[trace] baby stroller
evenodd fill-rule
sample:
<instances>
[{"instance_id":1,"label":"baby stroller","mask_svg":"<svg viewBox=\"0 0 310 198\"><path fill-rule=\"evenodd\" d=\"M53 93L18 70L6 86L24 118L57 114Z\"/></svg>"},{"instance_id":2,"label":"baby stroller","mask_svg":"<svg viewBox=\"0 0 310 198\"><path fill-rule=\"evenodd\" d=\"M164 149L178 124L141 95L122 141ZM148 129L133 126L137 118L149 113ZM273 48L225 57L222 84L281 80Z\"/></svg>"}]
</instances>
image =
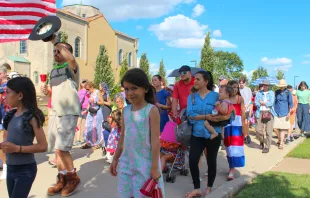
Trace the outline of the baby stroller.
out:
<instances>
[{"instance_id":1,"label":"baby stroller","mask_svg":"<svg viewBox=\"0 0 310 198\"><path fill-rule=\"evenodd\" d=\"M176 177L176 175L173 175L172 172L175 169L179 170L181 175L187 176L189 172L185 165L185 159L187 147L184 146L177 142L174 130L177 125L174 121L170 121L168 122L167 122L162 133L160 137L161 147L161 153L165 154L169 154L173 155L174 159L172 164L168 165L164 172L164 173L168 173L166 176L166 182L173 183L175 183Z\"/></svg>"}]
</instances>

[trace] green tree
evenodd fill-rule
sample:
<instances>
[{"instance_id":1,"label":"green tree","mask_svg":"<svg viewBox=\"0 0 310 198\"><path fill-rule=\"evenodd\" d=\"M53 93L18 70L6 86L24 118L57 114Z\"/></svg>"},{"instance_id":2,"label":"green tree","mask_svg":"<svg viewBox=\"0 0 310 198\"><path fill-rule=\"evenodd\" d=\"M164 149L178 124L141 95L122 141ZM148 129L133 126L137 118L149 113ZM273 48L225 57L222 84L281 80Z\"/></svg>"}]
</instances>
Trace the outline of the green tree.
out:
<instances>
[{"instance_id":1,"label":"green tree","mask_svg":"<svg viewBox=\"0 0 310 198\"><path fill-rule=\"evenodd\" d=\"M285 75L283 71L279 69L277 69L277 72L276 77L278 80L285 79Z\"/></svg>"},{"instance_id":2,"label":"green tree","mask_svg":"<svg viewBox=\"0 0 310 198\"><path fill-rule=\"evenodd\" d=\"M97 88L99 87L99 83L104 82L109 86L110 91L113 90L114 86L114 76L113 71L111 66L111 62L107 53L106 47L103 45L101 45L98 56L97 55L95 71L94 83Z\"/></svg>"},{"instance_id":3,"label":"green tree","mask_svg":"<svg viewBox=\"0 0 310 198\"><path fill-rule=\"evenodd\" d=\"M205 42L203 47L201 51L201 59L200 64L199 64L202 69L209 71L212 73L214 72L215 65L214 52L213 48L211 46L210 32L208 32L205 38Z\"/></svg>"},{"instance_id":4,"label":"green tree","mask_svg":"<svg viewBox=\"0 0 310 198\"><path fill-rule=\"evenodd\" d=\"M67 36L66 32L62 32L61 35L60 42L63 42L68 43L68 34Z\"/></svg>"},{"instance_id":5,"label":"green tree","mask_svg":"<svg viewBox=\"0 0 310 198\"><path fill-rule=\"evenodd\" d=\"M253 72L251 81L253 82L254 81L259 78L263 77L267 77L269 76L267 71L264 67L260 66L259 65L258 69L257 69Z\"/></svg>"},{"instance_id":6,"label":"green tree","mask_svg":"<svg viewBox=\"0 0 310 198\"><path fill-rule=\"evenodd\" d=\"M215 51L217 52L214 52L215 59L217 60L214 70L220 75L224 74L229 76L231 80L232 79L238 79L242 74L243 68L244 70L243 62L237 53L233 52Z\"/></svg>"},{"instance_id":7,"label":"green tree","mask_svg":"<svg viewBox=\"0 0 310 198\"><path fill-rule=\"evenodd\" d=\"M147 58L147 54L145 53L144 52L141 56L139 66L140 64L140 68L145 72L149 79L150 80L151 80L150 67L149 69L150 65L149 67L149 62Z\"/></svg>"},{"instance_id":8,"label":"green tree","mask_svg":"<svg viewBox=\"0 0 310 198\"><path fill-rule=\"evenodd\" d=\"M120 80L122 80L122 79L127 71L128 71L128 62L127 57L126 55L123 59L122 63L121 64L120 76Z\"/></svg>"},{"instance_id":9,"label":"green tree","mask_svg":"<svg viewBox=\"0 0 310 198\"><path fill-rule=\"evenodd\" d=\"M159 71L159 75L163 78L164 78L164 82L167 83L166 76L166 72L163 60L163 58L160 63Z\"/></svg>"}]
</instances>

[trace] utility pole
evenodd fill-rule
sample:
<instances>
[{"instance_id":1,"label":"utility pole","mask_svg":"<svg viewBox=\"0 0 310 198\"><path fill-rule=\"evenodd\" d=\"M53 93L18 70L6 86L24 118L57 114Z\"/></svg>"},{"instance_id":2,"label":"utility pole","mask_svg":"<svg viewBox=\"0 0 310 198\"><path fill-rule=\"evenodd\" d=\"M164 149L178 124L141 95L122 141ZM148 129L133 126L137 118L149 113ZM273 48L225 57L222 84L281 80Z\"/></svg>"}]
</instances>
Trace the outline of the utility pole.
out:
<instances>
[{"instance_id":1,"label":"utility pole","mask_svg":"<svg viewBox=\"0 0 310 198\"><path fill-rule=\"evenodd\" d=\"M197 61L195 60L190 61L195 63L195 69L197 66Z\"/></svg>"}]
</instances>

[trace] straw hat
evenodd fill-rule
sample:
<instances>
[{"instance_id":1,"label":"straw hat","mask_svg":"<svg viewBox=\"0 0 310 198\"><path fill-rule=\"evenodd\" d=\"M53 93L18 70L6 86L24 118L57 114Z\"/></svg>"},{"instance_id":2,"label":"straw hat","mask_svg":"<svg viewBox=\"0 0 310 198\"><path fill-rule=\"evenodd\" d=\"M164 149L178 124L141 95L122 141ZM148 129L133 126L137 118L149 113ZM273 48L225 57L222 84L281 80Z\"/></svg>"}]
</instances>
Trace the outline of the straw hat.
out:
<instances>
[{"instance_id":1,"label":"straw hat","mask_svg":"<svg viewBox=\"0 0 310 198\"><path fill-rule=\"evenodd\" d=\"M293 90L292 94L295 95L296 95L296 90Z\"/></svg>"},{"instance_id":2,"label":"straw hat","mask_svg":"<svg viewBox=\"0 0 310 198\"><path fill-rule=\"evenodd\" d=\"M283 79L281 79L277 85L277 87L287 87L287 84L285 80Z\"/></svg>"}]
</instances>

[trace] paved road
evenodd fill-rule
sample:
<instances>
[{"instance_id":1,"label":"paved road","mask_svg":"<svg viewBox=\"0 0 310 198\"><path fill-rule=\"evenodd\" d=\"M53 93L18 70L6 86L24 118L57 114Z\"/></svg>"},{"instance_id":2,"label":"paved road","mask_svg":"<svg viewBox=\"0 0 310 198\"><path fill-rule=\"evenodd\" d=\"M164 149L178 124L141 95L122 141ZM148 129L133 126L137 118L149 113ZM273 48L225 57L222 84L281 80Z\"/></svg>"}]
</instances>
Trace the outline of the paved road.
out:
<instances>
[{"instance_id":1,"label":"paved road","mask_svg":"<svg viewBox=\"0 0 310 198\"><path fill-rule=\"evenodd\" d=\"M72 196L75 198L83 198L87 197L98 198L110 198L117 197L117 179L109 175L108 169L109 165L102 159L100 150L98 150L93 153L89 150L82 150L78 148L73 148L72 153L77 170L83 184L80 188L78 193ZM265 172L282 160L283 158L300 140L288 146L285 146L284 150L278 150L275 145L275 141L273 141L273 145L270 154L262 154L257 140L255 140L254 133L252 133L253 142L245 147L246 157L246 167L238 169L236 172L236 177L249 174ZM46 191L49 186L55 183L57 171L49 166L47 162L49 154L45 153L41 154L37 154L36 157L38 165L38 173L30 194L29 198L39 198L46 197ZM165 185L167 198L179 198L184 197L184 194L193 188L192 182L190 176L180 176L178 172L177 173L176 183L166 183ZM218 171L216 180L214 186L214 190L225 183L228 170L228 166L225 152L220 151L218 157ZM6 187L5 181L0 181L0 190L1 198L7 198ZM205 160L203 160L201 171L201 175L204 175L207 169ZM202 186L206 186L207 177L203 177Z\"/></svg>"}]
</instances>

